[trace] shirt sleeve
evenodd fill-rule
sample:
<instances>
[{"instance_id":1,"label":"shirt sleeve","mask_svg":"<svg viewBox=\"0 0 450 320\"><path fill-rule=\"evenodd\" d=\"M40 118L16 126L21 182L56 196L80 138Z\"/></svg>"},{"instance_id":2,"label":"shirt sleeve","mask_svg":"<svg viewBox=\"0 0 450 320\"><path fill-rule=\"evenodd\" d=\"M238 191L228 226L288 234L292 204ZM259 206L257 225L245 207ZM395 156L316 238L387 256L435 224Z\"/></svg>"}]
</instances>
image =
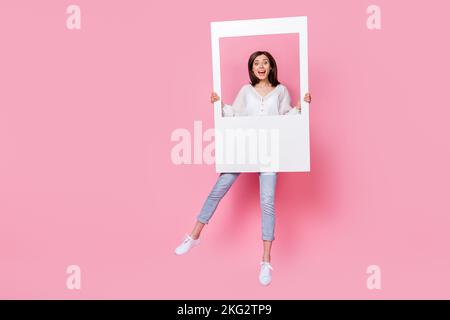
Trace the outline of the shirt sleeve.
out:
<instances>
[{"instance_id":1,"label":"shirt sleeve","mask_svg":"<svg viewBox=\"0 0 450 320\"><path fill-rule=\"evenodd\" d=\"M280 95L280 114L283 115L287 114L288 115L300 114L300 112L296 107L292 107L291 105L291 101L289 93L286 87L283 86L283 89Z\"/></svg>"},{"instance_id":2,"label":"shirt sleeve","mask_svg":"<svg viewBox=\"0 0 450 320\"><path fill-rule=\"evenodd\" d=\"M226 104L225 103L222 109L222 114L224 117L228 117L236 115L235 114L235 112L233 106Z\"/></svg>"},{"instance_id":3,"label":"shirt sleeve","mask_svg":"<svg viewBox=\"0 0 450 320\"><path fill-rule=\"evenodd\" d=\"M240 114L244 112L245 108L245 86L243 86L240 90L234 101L232 105L229 105L224 103L224 107L222 109L222 115L226 117L239 115Z\"/></svg>"}]
</instances>

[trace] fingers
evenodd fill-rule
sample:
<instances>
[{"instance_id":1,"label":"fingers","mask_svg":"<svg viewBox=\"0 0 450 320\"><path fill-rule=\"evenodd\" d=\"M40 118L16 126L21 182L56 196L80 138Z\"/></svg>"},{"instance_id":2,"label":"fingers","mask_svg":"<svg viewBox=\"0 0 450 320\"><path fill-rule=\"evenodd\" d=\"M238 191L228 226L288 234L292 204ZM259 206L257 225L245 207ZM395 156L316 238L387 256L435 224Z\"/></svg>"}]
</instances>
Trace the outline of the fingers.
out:
<instances>
[{"instance_id":1,"label":"fingers","mask_svg":"<svg viewBox=\"0 0 450 320\"><path fill-rule=\"evenodd\" d=\"M211 95L210 99L211 101L211 103L213 103L221 99L220 98L217 94L218 93L213 92Z\"/></svg>"},{"instance_id":2,"label":"fingers","mask_svg":"<svg viewBox=\"0 0 450 320\"><path fill-rule=\"evenodd\" d=\"M305 102L310 103L311 101L311 97L310 93L306 93L304 99Z\"/></svg>"}]
</instances>

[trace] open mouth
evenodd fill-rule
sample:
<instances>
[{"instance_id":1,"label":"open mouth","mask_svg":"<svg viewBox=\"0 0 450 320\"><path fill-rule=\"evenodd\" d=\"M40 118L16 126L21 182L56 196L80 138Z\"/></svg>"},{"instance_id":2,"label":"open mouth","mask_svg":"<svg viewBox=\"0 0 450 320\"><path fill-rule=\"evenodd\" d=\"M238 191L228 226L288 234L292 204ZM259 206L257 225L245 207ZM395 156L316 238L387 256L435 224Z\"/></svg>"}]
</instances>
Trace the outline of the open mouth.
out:
<instances>
[{"instance_id":1,"label":"open mouth","mask_svg":"<svg viewBox=\"0 0 450 320\"><path fill-rule=\"evenodd\" d=\"M263 76L267 73L264 71L258 71L258 74L261 76Z\"/></svg>"}]
</instances>

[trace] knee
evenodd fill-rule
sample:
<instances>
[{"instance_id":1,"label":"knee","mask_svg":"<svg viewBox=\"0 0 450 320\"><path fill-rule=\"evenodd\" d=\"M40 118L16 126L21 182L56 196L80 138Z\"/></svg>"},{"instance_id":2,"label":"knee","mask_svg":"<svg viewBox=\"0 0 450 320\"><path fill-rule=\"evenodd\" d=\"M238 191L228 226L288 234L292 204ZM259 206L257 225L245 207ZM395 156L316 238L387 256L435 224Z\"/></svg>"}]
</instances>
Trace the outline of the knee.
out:
<instances>
[{"instance_id":1,"label":"knee","mask_svg":"<svg viewBox=\"0 0 450 320\"><path fill-rule=\"evenodd\" d=\"M260 201L261 205L272 205L274 204L275 196L273 193L266 192L262 192L260 195Z\"/></svg>"},{"instance_id":2,"label":"knee","mask_svg":"<svg viewBox=\"0 0 450 320\"><path fill-rule=\"evenodd\" d=\"M235 178L233 175L229 174L222 174L217 182L216 186L214 187L209 196L212 198L219 198L223 197L232 184Z\"/></svg>"},{"instance_id":3,"label":"knee","mask_svg":"<svg viewBox=\"0 0 450 320\"><path fill-rule=\"evenodd\" d=\"M274 200L274 196L268 195L261 195L260 203L263 214L267 214L272 215L274 214L275 205Z\"/></svg>"},{"instance_id":4,"label":"knee","mask_svg":"<svg viewBox=\"0 0 450 320\"><path fill-rule=\"evenodd\" d=\"M217 189L212 190L208 196L211 199L219 199L223 197L224 193L222 189L217 188Z\"/></svg>"}]
</instances>

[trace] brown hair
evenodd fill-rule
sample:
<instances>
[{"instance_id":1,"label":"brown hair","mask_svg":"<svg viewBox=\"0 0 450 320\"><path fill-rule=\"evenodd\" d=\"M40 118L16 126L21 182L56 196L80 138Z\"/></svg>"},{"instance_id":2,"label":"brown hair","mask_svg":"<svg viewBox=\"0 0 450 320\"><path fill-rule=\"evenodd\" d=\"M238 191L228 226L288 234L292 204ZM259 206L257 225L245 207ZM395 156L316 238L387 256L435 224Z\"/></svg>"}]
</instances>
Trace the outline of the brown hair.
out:
<instances>
[{"instance_id":1,"label":"brown hair","mask_svg":"<svg viewBox=\"0 0 450 320\"><path fill-rule=\"evenodd\" d=\"M266 55L269 60L269 64L270 62L271 69L268 76L268 81L273 85L271 86L276 86L280 83L277 78L277 65L275 60L271 54L269 52L265 51L256 51L249 57L248 64L248 71L252 86L256 85L260 81L255 75L252 70L254 61L259 55Z\"/></svg>"}]
</instances>

